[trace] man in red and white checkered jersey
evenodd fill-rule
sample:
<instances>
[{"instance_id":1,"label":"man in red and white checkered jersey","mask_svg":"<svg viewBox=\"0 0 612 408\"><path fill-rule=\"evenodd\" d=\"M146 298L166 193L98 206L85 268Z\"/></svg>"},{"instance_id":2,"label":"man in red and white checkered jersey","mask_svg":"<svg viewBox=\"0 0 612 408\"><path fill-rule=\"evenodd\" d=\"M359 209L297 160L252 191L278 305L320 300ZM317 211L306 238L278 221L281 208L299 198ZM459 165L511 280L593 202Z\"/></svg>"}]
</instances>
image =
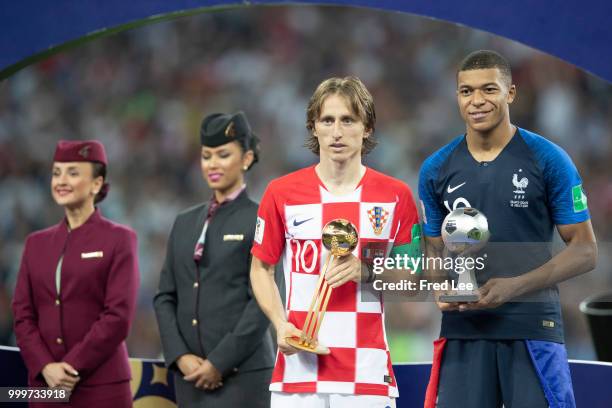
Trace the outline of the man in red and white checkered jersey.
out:
<instances>
[{"instance_id":1,"label":"man in red and white checkered jersey","mask_svg":"<svg viewBox=\"0 0 612 408\"><path fill-rule=\"evenodd\" d=\"M363 282L372 281L373 275L368 265L373 257L399 254L410 245L413 225L418 224L418 215L410 188L400 181L364 166L360 159L376 145L373 137L375 114L372 97L360 80L354 77L328 79L320 84L310 100L307 113L307 127L311 133L306 145L321 158L319 163L274 180L269 185L260 204L252 253L251 280L254 293L261 307L276 328L279 351L270 386L272 407L339 408L392 407L398 394L385 335L382 295ZM325 277L333 290L318 336L319 343L331 349L329 356L300 352L287 343L286 338L300 335L319 277L329 253L321 243L322 230L326 223L337 218L347 219L356 227L359 234L359 242L352 254L334 260ZM282 255L287 293L286 311L274 280L274 267Z\"/></svg>"}]
</instances>

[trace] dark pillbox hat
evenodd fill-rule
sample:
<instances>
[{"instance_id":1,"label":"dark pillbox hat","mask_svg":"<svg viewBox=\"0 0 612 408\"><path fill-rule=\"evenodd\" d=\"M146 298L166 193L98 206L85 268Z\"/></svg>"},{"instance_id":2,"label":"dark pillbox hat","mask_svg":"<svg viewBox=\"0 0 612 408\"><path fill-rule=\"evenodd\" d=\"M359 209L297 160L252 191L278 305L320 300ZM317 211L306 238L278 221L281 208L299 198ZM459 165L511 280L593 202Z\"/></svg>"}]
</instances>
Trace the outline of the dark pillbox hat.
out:
<instances>
[{"instance_id":1,"label":"dark pillbox hat","mask_svg":"<svg viewBox=\"0 0 612 408\"><path fill-rule=\"evenodd\" d=\"M202 123L200 134L201 145L209 147L216 147L234 141L244 139L248 140L253 137L251 129L245 114L240 111L233 114L214 113L205 117Z\"/></svg>"},{"instance_id":2,"label":"dark pillbox hat","mask_svg":"<svg viewBox=\"0 0 612 408\"><path fill-rule=\"evenodd\" d=\"M107 165L107 159L104 147L101 143L95 140L73 141L60 140L57 144L53 160L56 162L98 162Z\"/></svg>"}]
</instances>

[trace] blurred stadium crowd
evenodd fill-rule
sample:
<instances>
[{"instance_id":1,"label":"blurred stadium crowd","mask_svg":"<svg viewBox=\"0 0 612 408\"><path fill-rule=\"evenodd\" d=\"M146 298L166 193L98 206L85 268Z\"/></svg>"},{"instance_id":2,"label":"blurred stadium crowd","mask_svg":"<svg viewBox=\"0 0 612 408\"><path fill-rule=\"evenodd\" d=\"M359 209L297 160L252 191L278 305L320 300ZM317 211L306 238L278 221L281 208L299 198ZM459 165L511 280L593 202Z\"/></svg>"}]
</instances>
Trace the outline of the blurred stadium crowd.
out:
<instances>
[{"instance_id":1,"label":"blurred stadium crowd","mask_svg":"<svg viewBox=\"0 0 612 408\"><path fill-rule=\"evenodd\" d=\"M63 213L52 201L49 189L51 159L55 143L60 138L97 138L104 142L109 152L111 192L100 208L107 217L132 226L139 233L141 284L138 312L128 343L132 357L159 357L161 349L152 304L171 223L180 210L210 198L199 169L199 124L205 113L244 110L262 141L262 160L247 177L250 194L258 200L271 179L316 161L305 147L305 106L317 83L330 76L358 75L373 93L378 117L376 134L380 144L366 160L368 165L406 181L416 194L418 171L423 159L464 129L455 100L455 66L470 50L493 48L510 58L519 96L510 110L513 123L545 135L570 153L583 177L596 234L601 244L598 270L561 286L568 350L571 358L595 358L585 319L578 310L578 302L588 295L612 288L610 245L612 234L612 91L611 85L561 61L505 39L461 26L410 15L352 8L297 6L289 7L251 7L191 16L138 28L90 42L26 68L0 84L0 344L14 345L9 305L26 234L58 222ZM439 313L432 303L391 303L387 308L388 333L395 362L431 360L432 341L438 335Z\"/></svg>"}]
</instances>

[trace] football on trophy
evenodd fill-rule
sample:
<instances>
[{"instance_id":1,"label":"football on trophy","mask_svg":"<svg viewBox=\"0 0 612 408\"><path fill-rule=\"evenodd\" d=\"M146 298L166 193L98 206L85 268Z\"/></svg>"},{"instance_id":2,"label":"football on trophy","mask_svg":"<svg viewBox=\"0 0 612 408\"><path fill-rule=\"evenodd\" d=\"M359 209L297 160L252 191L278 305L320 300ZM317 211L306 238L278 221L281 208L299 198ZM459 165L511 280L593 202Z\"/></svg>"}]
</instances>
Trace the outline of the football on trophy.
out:
<instances>
[{"instance_id":1,"label":"football on trophy","mask_svg":"<svg viewBox=\"0 0 612 408\"><path fill-rule=\"evenodd\" d=\"M490 236L487 219L485 215L477 209L468 207L455 209L445 217L442 226L442 238L448 250L454 253L463 253L469 250L476 251L485 246Z\"/></svg>"}]
</instances>

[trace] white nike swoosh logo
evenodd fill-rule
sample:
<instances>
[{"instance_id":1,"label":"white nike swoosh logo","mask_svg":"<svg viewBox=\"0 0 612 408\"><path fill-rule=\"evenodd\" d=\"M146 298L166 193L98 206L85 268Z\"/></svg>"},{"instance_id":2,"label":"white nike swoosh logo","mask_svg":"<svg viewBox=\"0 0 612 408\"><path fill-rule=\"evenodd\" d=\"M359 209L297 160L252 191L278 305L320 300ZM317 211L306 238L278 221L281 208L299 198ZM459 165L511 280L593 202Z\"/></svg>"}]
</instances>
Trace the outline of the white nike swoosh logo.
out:
<instances>
[{"instance_id":1,"label":"white nike swoosh logo","mask_svg":"<svg viewBox=\"0 0 612 408\"><path fill-rule=\"evenodd\" d=\"M462 183L454 187L451 187L449 184L447 187L447 193L449 193L449 194L458 189L467 183L465 182Z\"/></svg>"}]
</instances>

